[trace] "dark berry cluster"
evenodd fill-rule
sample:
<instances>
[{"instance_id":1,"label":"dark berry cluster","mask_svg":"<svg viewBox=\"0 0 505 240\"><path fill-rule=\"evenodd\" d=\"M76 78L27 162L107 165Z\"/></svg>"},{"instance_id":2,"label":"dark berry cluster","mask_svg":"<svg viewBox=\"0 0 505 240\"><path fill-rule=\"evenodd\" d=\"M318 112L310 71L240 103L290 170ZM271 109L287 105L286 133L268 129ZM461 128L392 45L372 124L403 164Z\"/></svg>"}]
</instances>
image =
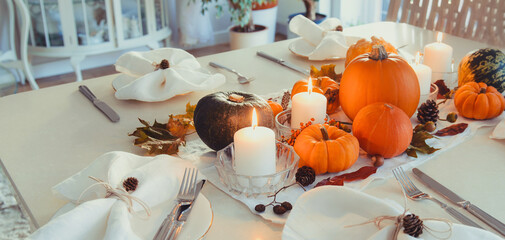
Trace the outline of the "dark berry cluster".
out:
<instances>
[{"instance_id":1,"label":"dark berry cluster","mask_svg":"<svg viewBox=\"0 0 505 240\"><path fill-rule=\"evenodd\" d=\"M257 204L255 207L255 211L260 212L264 212L268 206L273 206L273 212L276 214L281 215L292 209L292 205L289 201L279 202L276 201L277 194L285 189L297 184L301 186L305 190L304 186L307 186L311 184L315 181L315 172L313 168L307 166L303 166L297 170L295 175L296 179L296 182L287 186L285 186L280 189L272 195L267 197L273 197L273 201L265 205L266 204Z\"/></svg>"},{"instance_id":2,"label":"dark berry cluster","mask_svg":"<svg viewBox=\"0 0 505 240\"><path fill-rule=\"evenodd\" d=\"M266 209L266 207L272 205L273 207L273 212L276 214L281 215L292 209L292 204L289 202L285 201L281 203L276 202L272 202L266 205L262 204L259 204L255 206L255 210L258 212L264 212Z\"/></svg>"}]
</instances>

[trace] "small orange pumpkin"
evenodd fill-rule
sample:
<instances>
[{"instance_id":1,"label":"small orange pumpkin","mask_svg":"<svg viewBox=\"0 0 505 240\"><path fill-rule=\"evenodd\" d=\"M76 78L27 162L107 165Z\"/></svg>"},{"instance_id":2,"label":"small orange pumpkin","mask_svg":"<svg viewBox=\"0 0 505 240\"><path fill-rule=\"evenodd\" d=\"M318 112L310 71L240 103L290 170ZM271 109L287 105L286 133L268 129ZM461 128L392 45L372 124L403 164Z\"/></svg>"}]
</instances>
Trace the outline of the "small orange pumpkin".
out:
<instances>
[{"instance_id":1,"label":"small orange pumpkin","mask_svg":"<svg viewBox=\"0 0 505 240\"><path fill-rule=\"evenodd\" d=\"M377 102L369 105L361 109L354 120L352 128L354 136L358 139L361 148L371 155L380 155L385 158L389 158L397 156L405 151L411 142L413 134L413 129L409 117L399 108L391 104L381 102Z\"/></svg>"},{"instance_id":2,"label":"small orange pumpkin","mask_svg":"<svg viewBox=\"0 0 505 240\"><path fill-rule=\"evenodd\" d=\"M359 55L371 52L373 46L378 45L383 45L388 53L393 53L398 54L398 53L396 49L393 45L386 41L381 37L377 37L373 36L371 38L371 42L365 39L366 38L361 39L357 42L349 47L347 51L345 65L347 68L347 65Z\"/></svg>"},{"instance_id":3,"label":"small orange pumpkin","mask_svg":"<svg viewBox=\"0 0 505 240\"><path fill-rule=\"evenodd\" d=\"M273 112L274 117L279 113L283 111L284 110L282 106L279 103L269 100L267 102L272 110Z\"/></svg>"},{"instance_id":4,"label":"small orange pumpkin","mask_svg":"<svg viewBox=\"0 0 505 240\"><path fill-rule=\"evenodd\" d=\"M328 172L339 172L347 169L355 163L359 155L359 144L357 139L352 135L336 127L325 124L314 124L304 129L296 139L294 146L294 150L300 157L299 166L309 166L313 168L317 174L322 174Z\"/></svg>"},{"instance_id":5,"label":"small orange pumpkin","mask_svg":"<svg viewBox=\"0 0 505 240\"><path fill-rule=\"evenodd\" d=\"M493 86L488 86L484 83L468 82L457 90L454 97L454 103L459 113L466 118L478 119L479 120L490 119L498 116L505 110L505 98Z\"/></svg>"},{"instance_id":6,"label":"small orange pumpkin","mask_svg":"<svg viewBox=\"0 0 505 240\"><path fill-rule=\"evenodd\" d=\"M316 78L312 78L312 87L313 85L312 91L319 93L324 94L327 99L327 114L330 114L336 112L340 105L339 96L339 84L330 78L328 77L320 77ZM302 92L308 92L308 80L301 80L296 82L293 86L291 93L291 99L296 94Z\"/></svg>"},{"instance_id":7,"label":"small orange pumpkin","mask_svg":"<svg viewBox=\"0 0 505 240\"><path fill-rule=\"evenodd\" d=\"M351 62L344 71L340 84L340 89L339 96L342 109L349 118L353 119L362 108L372 103L379 102L385 102L393 104L403 110L410 117L414 114L417 108L420 97L420 88L416 73L408 63L402 58L395 54L388 54L382 45L374 46L371 53L361 55Z\"/></svg>"}]
</instances>

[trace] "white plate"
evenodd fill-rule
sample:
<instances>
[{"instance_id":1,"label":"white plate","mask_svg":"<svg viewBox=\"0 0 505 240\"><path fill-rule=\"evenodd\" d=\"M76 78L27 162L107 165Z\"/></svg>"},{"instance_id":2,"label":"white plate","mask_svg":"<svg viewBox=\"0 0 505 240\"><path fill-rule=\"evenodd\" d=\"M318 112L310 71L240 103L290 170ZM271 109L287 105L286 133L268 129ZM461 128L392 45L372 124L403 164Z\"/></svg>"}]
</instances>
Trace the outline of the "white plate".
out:
<instances>
[{"instance_id":1,"label":"white plate","mask_svg":"<svg viewBox=\"0 0 505 240\"><path fill-rule=\"evenodd\" d=\"M308 57L314 51L315 47L306 41L302 38L300 38L295 40L288 45L289 50L294 54L303 57ZM346 42L348 46L349 46L355 43L359 40L363 38L360 37L350 36L345 36ZM345 56L341 57L335 57L324 59L325 60L330 60L345 59Z\"/></svg>"},{"instance_id":2,"label":"white plate","mask_svg":"<svg viewBox=\"0 0 505 240\"><path fill-rule=\"evenodd\" d=\"M394 229L392 224L379 230L373 223L350 227L350 225L360 224L373 219L379 216L397 216L403 212L400 206L391 200L384 200L346 187L324 186L310 190L299 197L289 215L283 230L282 240L303 240L305 239L332 240L337 238L342 239L355 239L382 240L391 239ZM450 239L502 239L494 234L485 230L467 226L454 222L452 225L452 231ZM425 220L423 223L432 229L441 231L448 230L447 224L441 221ZM428 233L424 233L419 237L426 240L433 240L440 239ZM431 216L423 216L423 212L415 213L413 214L419 214L421 219L426 218ZM416 239L405 236L399 236L399 239ZM382 224L384 226L392 222L386 221ZM438 237L448 236L435 233Z\"/></svg>"},{"instance_id":3,"label":"white plate","mask_svg":"<svg viewBox=\"0 0 505 240\"><path fill-rule=\"evenodd\" d=\"M178 240L190 240L201 239L206 235L212 224L213 218L213 212L209 200L201 193L194 204L193 209L178 238ZM170 211L172 210L173 205L173 201L168 201L152 209L151 215L147 220L141 219L137 217L133 217L130 219L133 230L141 239L152 239L162 222ZM72 203L68 203L57 211L52 218L55 218L71 210L76 206Z\"/></svg>"}]
</instances>

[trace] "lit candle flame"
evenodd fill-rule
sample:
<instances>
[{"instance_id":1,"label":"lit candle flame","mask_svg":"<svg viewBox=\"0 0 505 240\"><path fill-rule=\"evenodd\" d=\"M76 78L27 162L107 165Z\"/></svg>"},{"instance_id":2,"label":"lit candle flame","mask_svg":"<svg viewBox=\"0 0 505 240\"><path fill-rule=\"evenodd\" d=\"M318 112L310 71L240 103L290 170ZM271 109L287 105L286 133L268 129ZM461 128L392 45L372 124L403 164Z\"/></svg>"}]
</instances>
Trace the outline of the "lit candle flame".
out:
<instances>
[{"instance_id":1,"label":"lit candle flame","mask_svg":"<svg viewBox=\"0 0 505 240\"><path fill-rule=\"evenodd\" d=\"M416 54L415 61L416 65L419 65L421 61L421 54L419 50Z\"/></svg>"},{"instance_id":2,"label":"lit candle flame","mask_svg":"<svg viewBox=\"0 0 505 240\"><path fill-rule=\"evenodd\" d=\"M438 32L437 37L437 42L440 43L442 42L443 36L442 32Z\"/></svg>"},{"instance_id":3,"label":"lit candle flame","mask_svg":"<svg viewBox=\"0 0 505 240\"><path fill-rule=\"evenodd\" d=\"M258 124L258 120L257 115L255 108L253 108L252 117L252 127L254 130L256 126L257 128Z\"/></svg>"},{"instance_id":4,"label":"lit candle flame","mask_svg":"<svg viewBox=\"0 0 505 240\"><path fill-rule=\"evenodd\" d=\"M312 81L311 77L309 77L308 86L308 94L310 95L312 92Z\"/></svg>"}]
</instances>

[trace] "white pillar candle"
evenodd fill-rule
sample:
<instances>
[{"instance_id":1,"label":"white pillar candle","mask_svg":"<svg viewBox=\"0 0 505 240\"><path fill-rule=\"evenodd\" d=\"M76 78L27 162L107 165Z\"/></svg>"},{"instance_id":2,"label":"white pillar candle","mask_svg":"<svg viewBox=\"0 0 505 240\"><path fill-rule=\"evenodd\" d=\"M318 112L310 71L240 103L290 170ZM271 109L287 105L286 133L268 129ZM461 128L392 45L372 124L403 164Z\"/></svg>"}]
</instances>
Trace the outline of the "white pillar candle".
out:
<instances>
[{"instance_id":1,"label":"white pillar candle","mask_svg":"<svg viewBox=\"0 0 505 240\"><path fill-rule=\"evenodd\" d=\"M442 33L439 32L437 36L437 42L429 44L424 47L424 64L430 67L434 73L437 72L450 72L452 63L453 49L452 47L442 42ZM433 79L436 80L438 79Z\"/></svg>"},{"instance_id":2,"label":"white pillar candle","mask_svg":"<svg viewBox=\"0 0 505 240\"><path fill-rule=\"evenodd\" d=\"M236 173L241 175L254 176L273 174L276 172L276 150L275 135L274 131L269 128L257 126L257 118L255 108L253 112L252 126L240 129L234 135L234 168Z\"/></svg>"},{"instance_id":3,"label":"white pillar candle","mask_svg":"<svg viewBox=\"0 0 505 240\"><path fill-rule=\"evenodd\" d=\"M419 82L420 90L420 94L422 95L426 95L430 93L431 80L432 76L432 71L430 67L420 63L420 53L419 51L416 55L415 63L412 66L412 67L416 73Z\"/></svg>"},{"instance_id":4,"label":"white pillar candle","mask_svg":"<svg viewBox=\"0 0 505 240\"><path fill-rule=\"evenodd\" d=\"M312 81L313 80L309 79L308 92L302 92L294 95L292 99L291 125L291 128L300 128L300 123L304 124L314 118L313 124L323 123L326 116L327 99L323 94L312 92Z\"/></svg>"}]
</instances>

